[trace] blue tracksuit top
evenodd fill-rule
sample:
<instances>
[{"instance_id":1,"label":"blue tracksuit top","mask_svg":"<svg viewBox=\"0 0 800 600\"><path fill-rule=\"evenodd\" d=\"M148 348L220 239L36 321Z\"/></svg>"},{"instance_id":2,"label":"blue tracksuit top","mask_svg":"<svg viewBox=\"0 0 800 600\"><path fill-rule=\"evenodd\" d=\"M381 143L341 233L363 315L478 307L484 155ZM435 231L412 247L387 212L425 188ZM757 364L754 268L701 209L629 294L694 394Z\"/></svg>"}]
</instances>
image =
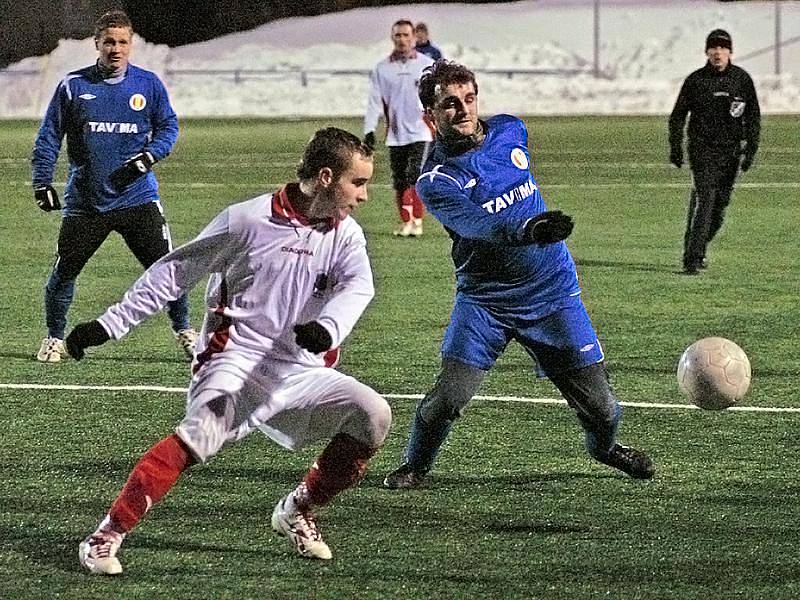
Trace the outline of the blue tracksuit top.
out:
<instances>
[{"instance_id":1,"label":"blue tracksuit top","mask_svg":"<svg viewBox=\"0 0 800 600\"><path fill-rule=\"evenodd\" d=\"M487 305L498 311L533 318L545 316L560 308L565 299L580 293L575 265L564 241L543 246L523 244L523 228L528 220L547 210L539 189L531 173L526 128L521 119L508 115L498 115L485 122L486 137L479 147L456 156L448 156L438 139L416 184L418 194L429 211L444 227L452 239L452 258L455 265L458 292L461 298Z\"/></svg>"},{"instance_id":2,"label":"blue tracksuit top","mask_svg":"<svg viewBox=\"0 0 800 600\"><path fill-rule=\"evenodd\" d=\"M124 76L104 80L95 64L68 74L58 86L48 107L37 136L32 156L32 181L34 185L51 183L63 138L66 134L69 169L64 198L63 214L67 216L95 214L142 205L159 199L157 182L154 174L149 172L119 193L110 186L108 176L129 158L142 151L150 151L156 160L161 160L169 154L178 136L178 122L164 85L154 73L129 64Z\"/></svg>"}]
</instances>

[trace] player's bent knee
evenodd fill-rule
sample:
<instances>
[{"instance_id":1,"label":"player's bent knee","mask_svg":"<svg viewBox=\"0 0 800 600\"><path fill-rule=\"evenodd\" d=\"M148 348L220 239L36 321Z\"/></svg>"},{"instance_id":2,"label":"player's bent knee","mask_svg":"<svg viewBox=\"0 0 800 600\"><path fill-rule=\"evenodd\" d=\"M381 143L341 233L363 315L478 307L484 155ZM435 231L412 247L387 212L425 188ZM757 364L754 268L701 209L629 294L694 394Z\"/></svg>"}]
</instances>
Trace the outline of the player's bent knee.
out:
<instances>
[{"instance_id":1,"label":"player's bent knee","mask_svg":"<svg viewBox=\"0 0 800 600\"><path fill-rule=\"evenodd\" d=\"M371 447L376 448L382 445L388 435L391 426L392 418L391 408L384 398L376 394L373 401L369 403L365 411L367 418L367 431L369 438L368 442Z\"/></svg>"},{"instance_id":2,"label":"player's bent knee","mask_svg":"<svg viewBox=\"0 0 800 600\"><path fill-rule=\"evenodd\" d=\"M464 410L471 399L474 389L458 385L445 385L440 379L431 391L424 397L419 406L419 414L426 423L435 423L443 421L453 421L462 416Z\"/></svg>"},{"instance_id":3,"label":"player's bent knee","mask_svg":"<svg viewBox=\"0 0 800 600\"><path fill-rule=\"evenodd\" d=\"M442 368L432 389L419 404L418 413L426 423L439 423L443 421L453 421L462 416L465 409L486 375L486 371L467 365L455 359L449 358L443 358Z\"/></svg>"},{"instance_id":4,"label":"player's bent knee","mask_svg":"<svg viewBox=\"0 0 800 600\"><path fill-rule=\"evenodd\" d=\"M363 386L353 398L354 409L342 428L342 432L346 433L373 448L377 448L382 445L390 430L392 418L391 408L384 398L367 386Z\"/></svg>"},{"instance_id":5,"label":"player's bent knee","mask_svg":"<svg viewBox=\"0 0 800 600\"><path fill-rule=\"evenodd\" d=\"M616 397L609 389L608 393L598 394L588 400L587 405L593 409L595 421L612 424L618 420L620 413L620 406Z\"/></svg>"},{"instance_id":6,"label":"player's bent knee","mask_svg":"<svg viewBox=\"0 0 800 600\"><path fill-rule=\"evenodd\" d=\"M195 398L189 411L176 429L176 434L187 446L199 462L205 463L218 453L229 439L231 435L231 424L233 420L233 402L229 395L217 393L207 401L200 403Z\"/></svg>"},{"instance_id":7,"label":"player's bent knee","mask_svg":"<svg viewBox=\"0 0 800 600\"><path fill-rule=\"evenodd\" d=\"M373 447L377 447L383 444L390 431L392 416L391 410L388 404L384 401L380 411L376 416L373 422L373 426L371 428L373 432Z\"/></svg>"}]
</instances>

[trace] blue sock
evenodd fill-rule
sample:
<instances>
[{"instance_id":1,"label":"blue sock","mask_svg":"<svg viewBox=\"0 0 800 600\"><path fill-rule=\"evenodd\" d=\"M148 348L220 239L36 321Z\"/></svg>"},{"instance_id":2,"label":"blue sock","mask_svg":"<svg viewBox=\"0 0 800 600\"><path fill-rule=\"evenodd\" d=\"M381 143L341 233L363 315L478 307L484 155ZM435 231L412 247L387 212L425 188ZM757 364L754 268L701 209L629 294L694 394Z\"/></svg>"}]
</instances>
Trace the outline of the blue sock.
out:
<instances>
[{"instance_id":1,"label":"blue sock","mask_svg":"<svg viewBox=\"0 0 800 600\"><path fill-rule=\"evenodd\" d=\"M588 454L598 460L604 459L616 442L617 431L621 417L621 406L617 405L613 419L609 424L599 427L586 428L585 433L585 444Z\"/></svg>"},{"instance_id":2,"label":"blue sock","mask_svg":"<svg viewBox=\"0 0 800 600\"><path fill-rule=\"evenodd\" d=\"M57 272L53 271L50 275L46 284L44 298L46 324L49 337L64 339L67 322L67 313L73 300L75 287L75 279L63 280Z\"/></svg>"},{"instance_id":3,"label":"blue sock","mask_svg":"<svg viewBox=\"0 0 800 600\"><path fill-rule=\"evenodd\" d=\"M167 312L170 319L173 331L177 333L179 331L190 328L189 313L189 304L188 295L184 294L174 301L168 302L167 307Z\"/></svg>"},{"instance_id":4,"label":"blue sock","mask_svg":"<svg viewBox=\"0 0 800 600\"><path fill-rule=\"evenodd\" d=\"M430 471L441 447L452 427L454 420L440 419L432 423L425 423L420 414L420 407L418 406L412 423L404 456L404 462L408 464L415 473L424 474Z\"/></svg>"}]
</instances>

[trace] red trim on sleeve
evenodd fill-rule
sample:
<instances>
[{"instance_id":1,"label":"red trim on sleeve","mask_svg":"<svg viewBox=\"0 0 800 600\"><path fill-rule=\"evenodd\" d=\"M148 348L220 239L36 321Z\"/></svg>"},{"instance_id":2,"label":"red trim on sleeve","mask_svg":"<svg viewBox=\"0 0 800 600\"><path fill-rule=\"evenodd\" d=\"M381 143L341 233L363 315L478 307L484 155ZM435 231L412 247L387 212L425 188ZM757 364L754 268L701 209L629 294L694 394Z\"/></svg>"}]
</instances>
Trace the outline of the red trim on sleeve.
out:
<instances>
[{"instance_id":1,"label":"red trim on sleeve","mask_svg":"<svg viewBox=\"0 0 800 600\"><path fill-rule=\"evenodd\" d=\"M214 354L221 353L224 349L230 337L230 328L232 325L232 319L224 314L228 299L227 281L223 279L221 285L221 297L220 302L214 310L215 314L220 315L222 318L219 325L212 334L208 344L204 350L196 356L192 368L192 373L196 374L202 367L206 363L212 358Z\"/></svg>"},{"instance_id":2,"label":"red trim on sleeve","mask_svg":"<svg viewBox=\"0 0 800 600\"><path fill-rule=\"evenodd\" d=\"M325 363L325 367L334 367L338 364L340 357L340 348L336 347L329 350L323 355L323 358Z\"/></svg>"}]
</instances>

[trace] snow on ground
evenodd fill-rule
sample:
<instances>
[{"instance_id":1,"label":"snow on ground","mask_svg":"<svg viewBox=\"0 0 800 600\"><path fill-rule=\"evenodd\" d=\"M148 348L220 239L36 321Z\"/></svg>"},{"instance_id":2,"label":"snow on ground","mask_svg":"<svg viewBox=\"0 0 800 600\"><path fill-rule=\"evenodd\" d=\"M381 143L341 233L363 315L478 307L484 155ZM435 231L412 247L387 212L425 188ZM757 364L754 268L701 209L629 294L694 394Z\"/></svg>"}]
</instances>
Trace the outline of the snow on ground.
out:
<instances>
[{"instance_id":1,"label":"snow on ground","mask_svg":"<svg viewBox=\"0 0 800 600\"><path fill-rule=\"evenodd\" d=\"M754 76L764 112L798 112L800 101L800 43L789 44L781 50L781 76L775 75L775 53L767 49L775 42L775 2L769 0L726 4L705 0L601 0L599 66L605 77L594 78L593 0L540 0L493 5L431 4L358 9L315 17L283 19L246 31L172 49L135 38L132 62L157 72L166 83L179 116L343 116L364 114L367 91L367 71L392 48L388 37L391 23L400 18L427 22L435 43L451 58L478 70L483 113L510 112L521 114L668 114L684 76L705 62L703 49L706 33L720 26L733 34L734 61ZM97 56L91 39L62 41L49 56L28 58L0 72L0 117L41 117L57 83L67 71L92 63ZM782 40L800 37L800 2L788 1L780 4ZM550 69L588 71L577 75L523 75L491 74L480 70L517 70ZM188 74L184 71L219 71L211 74Z\"/></svg>"}]
</instances>

